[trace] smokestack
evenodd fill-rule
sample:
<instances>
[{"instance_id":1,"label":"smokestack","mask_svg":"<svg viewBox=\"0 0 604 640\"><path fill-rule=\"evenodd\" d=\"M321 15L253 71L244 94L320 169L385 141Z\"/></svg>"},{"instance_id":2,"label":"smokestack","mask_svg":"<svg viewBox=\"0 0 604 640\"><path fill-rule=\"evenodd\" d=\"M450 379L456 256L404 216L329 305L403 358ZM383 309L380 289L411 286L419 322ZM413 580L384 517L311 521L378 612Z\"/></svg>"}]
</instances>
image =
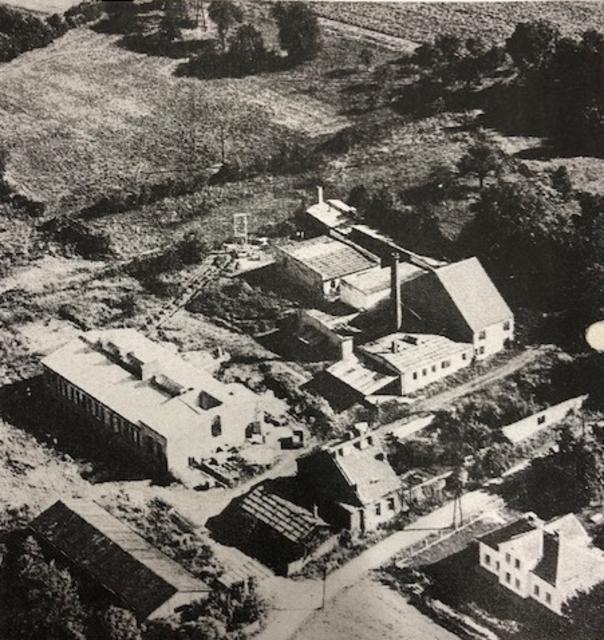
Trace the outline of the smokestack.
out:
<instances>
[{"instance_id":1,"label":"smokestack","mask_svg":"<svg viewBox=\"0 0 604 640\"><path fill-rule=\"evenodd\" d=\"M318 202L320 204L324 203L323 188L322 186L317 186Z\"/></svg>"},{"instance_id":2,"label":"smokestack","mask_svg":"<svg viewBox=\"0 0 604 640\"><path fill-rule=\"evenodd\" d=\"M395 251L392 255L391 276L391 297L393 330L397 332L401 329L402 323L401 287L400 283L399 260L399 254Z\"/></svg>"}]
</instances>

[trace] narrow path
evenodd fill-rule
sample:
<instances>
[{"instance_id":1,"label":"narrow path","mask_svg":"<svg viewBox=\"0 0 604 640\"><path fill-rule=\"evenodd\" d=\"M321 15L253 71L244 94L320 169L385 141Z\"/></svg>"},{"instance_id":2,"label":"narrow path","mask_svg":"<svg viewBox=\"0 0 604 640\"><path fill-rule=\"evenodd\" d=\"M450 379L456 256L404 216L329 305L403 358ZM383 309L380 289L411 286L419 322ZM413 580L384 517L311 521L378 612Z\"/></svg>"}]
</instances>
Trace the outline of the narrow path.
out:
<instances>
[{"instance_id":1,"label":"narrow path","mask_svg":"<svg viewBox=\"0 0 604 640\"><path fill-rule=\"evenodd\" d=\"M330 30L339 32L347 38L381 46L387 49L400 52L413 53L419 44L407 39L387 34L370 28L358 26L344 20L340 20L319 16L319 22L326 31Z\"/></svg>"}]
</instances>

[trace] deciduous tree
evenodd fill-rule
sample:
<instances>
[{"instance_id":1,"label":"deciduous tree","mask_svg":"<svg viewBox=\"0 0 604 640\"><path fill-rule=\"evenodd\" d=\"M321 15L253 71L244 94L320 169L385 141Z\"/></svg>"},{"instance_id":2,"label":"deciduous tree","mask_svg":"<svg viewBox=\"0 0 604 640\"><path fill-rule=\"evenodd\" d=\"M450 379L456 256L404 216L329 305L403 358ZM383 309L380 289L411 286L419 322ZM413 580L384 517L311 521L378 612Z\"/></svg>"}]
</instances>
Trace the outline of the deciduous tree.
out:
<instances>
[{"instance_id":1,"label":"deciduous tree","mask_svg":"<svg viewBox=\"0 0 604 640\"><path fill-rule=\"evenodd\" d=\"M297 1L292 2L279 2L273 7L273 12L279 31L279 40L282 48L286 50L291 61L295 63L299 63L314 58L320 50L321 46L320 27L316 16L308 5Z\"/></svg>"},{"instance_id":2,"label":"deciduous tree","mask_svg":"<svg viewBox=\"0 0 604 640\"><path fill-rule=\"evenodd\" d=\"M462 175L475 175L479 181L479 186L482 191L484 185L484 181L487 176L491 174L496 173L500 170L503 164L503 153L495 146L485 141L479 141L472 145L458 163L458 169Z\"/></svg>"},{"instance_id":3,"label":"deciduous tree","mask_svg":"<svg viewBox=\"0 0 604 640\"><path fill-rule=\"evenodd\" d=\"M227 46L227 35L229 31L235 24L240 23L243 19L243 13L240 7L230 0L213 0L209 6L208 13L209 17L216 25L220 42L223 52L226 52Z\"/></svg>"}]
</instances>

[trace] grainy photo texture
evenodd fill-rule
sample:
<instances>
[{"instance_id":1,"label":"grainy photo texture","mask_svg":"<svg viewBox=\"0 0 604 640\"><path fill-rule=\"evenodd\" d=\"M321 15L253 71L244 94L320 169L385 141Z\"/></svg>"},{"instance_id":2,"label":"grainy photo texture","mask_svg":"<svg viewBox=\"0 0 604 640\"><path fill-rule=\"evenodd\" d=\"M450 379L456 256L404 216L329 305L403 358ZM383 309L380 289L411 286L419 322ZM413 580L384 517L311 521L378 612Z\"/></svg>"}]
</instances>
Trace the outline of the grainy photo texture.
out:
<instances>
[{"instance_id":1,"label":"grainy photo texture","mask_svg":"<svg viewBox=\"0 0 604 640\"><path fill-rule=\"evenodd\" d=\"M378 2L244 0L0 0L0 640L602 640L604 624L604 2Z\"/></svg>"}]
</instances>

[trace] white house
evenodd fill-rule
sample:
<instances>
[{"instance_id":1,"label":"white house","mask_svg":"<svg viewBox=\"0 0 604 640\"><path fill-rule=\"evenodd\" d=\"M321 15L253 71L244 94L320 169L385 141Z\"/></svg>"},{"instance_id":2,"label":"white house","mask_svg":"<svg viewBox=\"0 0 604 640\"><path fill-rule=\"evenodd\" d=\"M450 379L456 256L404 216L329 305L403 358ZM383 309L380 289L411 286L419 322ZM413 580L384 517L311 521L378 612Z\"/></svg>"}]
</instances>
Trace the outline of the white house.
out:
<instances>
[{"instance_id":1,"label":"white house","mask_svg":"<svg viewBox=\"0 0 604 640\"><path fill-rule=\"evenodd\" d=\"M571 513L548 522L544 522L531 513L524 517L479 538L479 565L497 577L499 584L522 598L531 598L558 615L562 615L562 605L578 592L587 591L600 582L604 581L604 553L591 545L589 536L577 518Z\"/></svg>"}]
</instances>

